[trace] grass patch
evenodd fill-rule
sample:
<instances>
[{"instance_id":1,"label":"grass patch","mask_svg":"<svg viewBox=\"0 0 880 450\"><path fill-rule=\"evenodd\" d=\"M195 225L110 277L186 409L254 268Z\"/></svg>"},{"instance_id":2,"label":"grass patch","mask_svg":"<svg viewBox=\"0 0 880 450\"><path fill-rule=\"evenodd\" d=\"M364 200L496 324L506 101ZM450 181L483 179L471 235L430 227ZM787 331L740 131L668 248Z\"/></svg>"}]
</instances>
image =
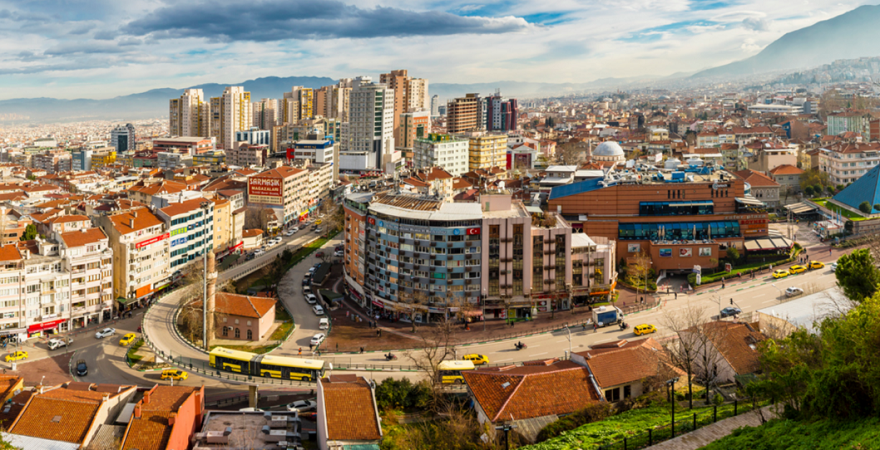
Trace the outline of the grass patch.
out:
<instances>
[{"instance_id":1,"label":"grass patch","mask_svg":"<svg viewBox=\"0 0 880 450\"><path fill-rule=\"evenodd\" d=\"M736 449L771 450L782 448L793 450L865 449L880 449L880 418L873 417L860 420L841 421L826 419L811 421L797 421L780 419L772 420L760 427L747 427L734 430L732 434L711 443L702 448L708 450L732 450Z\"/></svg>"},{"instance_id":2,"label":"grass patch","mask_svg":"<svg viewBox=\"0 0 880 450\"><path fill-rule=\"evenodd\" d=\"M142 355L137 354L137 352L144 344L144 339L139 339L135 344L131 346L127 352L127 358L129 362L132 366L138 363L143 358Z\"/></svg>"},{"instance_id":3,"label":"grass patch","mask_svg":"<svg viewBox=\"0 0 880 450\"><path fill-rule=\"evenodd\" d=\"M868 220L868 219L858 214L834 204L830 203L830 199L826 198L816 199L810 200L814 203L821 206L826 208L834 212L838 212L844 217L853 221L857 221Z\"/></svg>"},{"instance_id":4,"label":"grass patch","mask_svg":"<svg viewBox=\"0 0 880 450\"><path fill-rule=\"evenodd\" d=\"M739 265L729 272L723 271L710 274L701 274L701 285L719 281L723 278L727 281L734 281L738 274L746 275L753 270L760 270L767 268L771 265L778 266L791 262L804 250L796 243L794 248L788 257L784 255L779 255L779 259L771 261L756 261L748 262ZM696 286L696 274L688 274L688 281L692 286ZM718 264L723 264L723 261Z\"/></svg>"},{"instance_id":5,"label":"grass patch","mask_svg":"<svg viewBox=\"0 0 880 450\"><path fill-rule=\"evenodd\" d=\"M596 449L602 445L636 435L646 434L648 429L655 429L666 426L666 430L657 430L654 434L655 443L660 441L664 436L668 438L671 413L669 404L663 403L643 408L629 410L600 421L586 424L543 442L521 448L531 450L557 450ZM703 406L688 410L676 406L676 430L678 435L680 428L678 421L691 419L696 412L698 423L705 424L712 421L713 406ZM734 404L726 404L718 407L717 413L718 421L733 415ZM737 408L740 415L749 407L741 403Z\"/></svg>"},{"instance_id":6,"label":"grass patch","mask_svg":"<svg viewBox=\"0 0 880 450\"><path fill-rule=\"evenodd\" d=\"M279 341L285 340L286 338L292 330L294 325L292 322L285 322L281 324L280 323L279 327L274 330L270 337L270 340Z\"/></svg>"}]
</instances>

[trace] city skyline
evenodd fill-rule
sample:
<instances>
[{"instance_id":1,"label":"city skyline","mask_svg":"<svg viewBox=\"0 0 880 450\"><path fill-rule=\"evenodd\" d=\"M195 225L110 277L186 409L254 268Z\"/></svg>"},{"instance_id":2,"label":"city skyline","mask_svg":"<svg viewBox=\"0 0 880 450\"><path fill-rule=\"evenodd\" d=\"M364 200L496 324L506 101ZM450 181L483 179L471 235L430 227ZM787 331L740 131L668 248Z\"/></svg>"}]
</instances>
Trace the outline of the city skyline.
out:
<instances>
[{"instance_id":1,"label":"city skyline","mask_svg":"<svg viewBox=\"0 0 880 450\"><path fill-rule=\"evenodd\" d=\"M165 87L182 87L207 82L228 82L274 75L327 76L335 79L378 74L397 67L409 67L413 73L438 83L489 82L514 78L518 81L583 82L606 77L665 76L680 72L688 73L752 56L785 33L837 16L868 2L837 3L825 0L803 3L803 9L789 3L705 1L587 3L561 2L549 6L505 1L482 4L385 1L353 4L329 1L303 3L266 1L249 8L231 3L212 4L210 9L201 3L174 4L154 2L42 3L0 2L0 42L3 42L0 99L29 97L106 98ZM461 58L461 49L467 49L471 58ZM191 19L203 13L204 20Z\"/></svg>"}]
</instances>

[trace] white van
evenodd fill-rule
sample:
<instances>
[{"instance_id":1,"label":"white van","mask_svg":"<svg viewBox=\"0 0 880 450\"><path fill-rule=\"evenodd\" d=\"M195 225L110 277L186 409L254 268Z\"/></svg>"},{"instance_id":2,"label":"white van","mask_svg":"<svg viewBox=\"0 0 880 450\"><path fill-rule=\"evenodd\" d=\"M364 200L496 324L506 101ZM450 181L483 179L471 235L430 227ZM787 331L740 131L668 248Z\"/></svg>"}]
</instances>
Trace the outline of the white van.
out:
<instances>
[{"instance_id":1,"label":"white van","mask_svg":"<svg viewBox=\"0 0 880 450\"><path fill-rule=\"evenodd\" d=\"M327 318L321 318L319 321L319 329L320 329L324 330L329 329L329 319Z\"/></svg>"}]
</instances>

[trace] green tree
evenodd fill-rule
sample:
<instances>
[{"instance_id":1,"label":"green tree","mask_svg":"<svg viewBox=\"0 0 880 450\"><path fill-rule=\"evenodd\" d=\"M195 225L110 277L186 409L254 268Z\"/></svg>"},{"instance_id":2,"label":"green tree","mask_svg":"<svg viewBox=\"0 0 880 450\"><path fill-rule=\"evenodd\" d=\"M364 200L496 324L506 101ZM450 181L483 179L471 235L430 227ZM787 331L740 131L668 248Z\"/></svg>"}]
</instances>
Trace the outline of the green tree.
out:
<instances>
[{"instance_id":1,"label":"green tree","mask_svg":"<svg viewBox=\"0 0 880 450\"><path fill-rule=\"evenodd\" d=\"M36 227L32 224L28 224L25 230L20 239L22 241L26 241L35 239L38 233Z\"/></svg>"},{"instance_id":2,"label":"green tree","mask_svg":"<svg viewBox=\"0 0 880 450\"><path fill-rule=\"evenodd\" d=\"M733 264L734 263L739 259L740 255L738 249L732 246L728 248L727 253L727 257L729 261Z\"/></svg>"},{"instance_id":3,"label":"green tree","mask_svg":"<svg viewBox=\"0 0 880 450\"><path fill-rule=\"evenodd\" d=\"M814 191L812 186L807 186L804 188L804 192L807 197L812 197Z\"/></svg>"},{"instance_id":4,"label":"green tree","mask_svg":"<svg viewBox=\"0 0 880 450\"><path fill-rule=\"evenodd\" d=\"M847 255L841 256L838 260L838 266L835 272L838 286L842 289L846 297L855 301L861 301L874 295L877 291L880 280L880 270L876 267L875 260L868 249L858 249Z\"/></svg>"},{"instance_id":5,"label":"green tree","mask_svg":"<svg viewBox=\"0 0 880 450\"><path fill-rule=\"evenodd\" d=\"M872 205L867 201L863 201L859 206L859 210L865 214L870 214L870 213L872 209Z\"/></svg>"}]
</instances>

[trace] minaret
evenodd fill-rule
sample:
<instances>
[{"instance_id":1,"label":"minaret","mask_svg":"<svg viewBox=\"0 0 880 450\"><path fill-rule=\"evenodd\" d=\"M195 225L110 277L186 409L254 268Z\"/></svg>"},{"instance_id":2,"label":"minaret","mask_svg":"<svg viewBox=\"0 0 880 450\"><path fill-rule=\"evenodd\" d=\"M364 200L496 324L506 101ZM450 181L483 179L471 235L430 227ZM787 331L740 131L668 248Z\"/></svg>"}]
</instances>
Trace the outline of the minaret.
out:
<instances>
[{"instance_id":1,"label":"minaret","mask_svg":"<svg viewBox=\"0 0 880 450\"><path fill-rule=\"evenodd\" d=\"M206 343L206 349L210 350L210 343L213 337L214 329L214 321L213 312L215 308L216 281L218 276L215 265L215 259L211 257L206 258L207 264L206 301L206 328L207 332L205 334L207 342Z\"/></svg>"}]
</instances>

